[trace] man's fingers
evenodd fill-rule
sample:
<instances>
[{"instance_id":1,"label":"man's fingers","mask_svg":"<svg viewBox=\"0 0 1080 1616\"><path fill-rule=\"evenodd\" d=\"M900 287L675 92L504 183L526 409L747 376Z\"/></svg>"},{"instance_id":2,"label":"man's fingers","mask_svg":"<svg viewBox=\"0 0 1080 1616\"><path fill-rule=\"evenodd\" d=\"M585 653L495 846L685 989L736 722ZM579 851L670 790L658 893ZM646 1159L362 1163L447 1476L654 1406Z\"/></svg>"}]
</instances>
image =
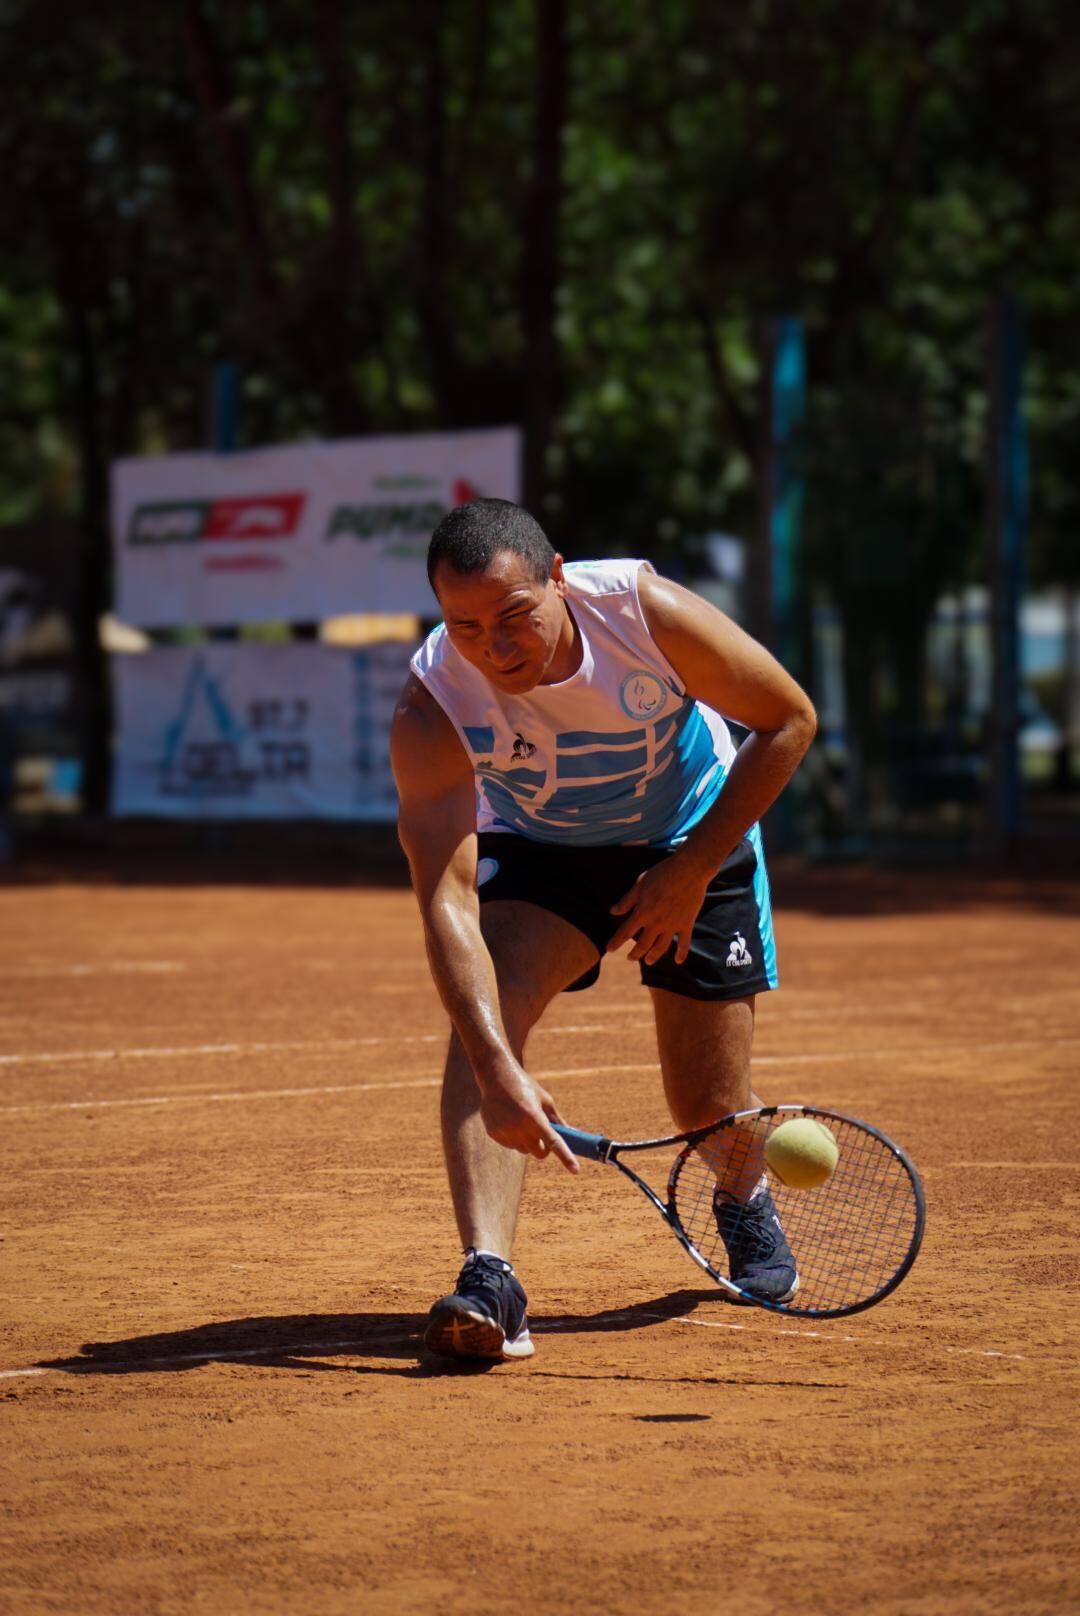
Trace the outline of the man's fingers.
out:
<instances>
[{"instance_id":1,"label":"man's fingers","mask_svg":"<svg viewBox=\"0 0 1080 1616\"><path fill-rule=\"evenodd\" d=\"M559 1138L558 1133L537 1133L527 1153L536 1157L543 1163L552 1155L556 1156L568 1173L577 1173L577 1158L569 1145Z\"/></svg>"},{"instance_id":2,"label":"man's fingers","mask_svg":"<svg viewBox=\"0 0 1080 1616\"><path fill-rule=\"evenodd\" d=\"M562 1123L563 1119L553 1098L545 1090L539 1090L538 1094L542 1110L547 1118L553 1123Z\"/></svg>"},{"instance_id":3,"label":"man's fingers","mask_svg":"<svg viewBox=\"0 0 1080 1616\"><path fill-rule=\"evenodd\" d=\"M644 874L638 877L633 885L611 908L609 912L614 915L626 913L636 906L638 891L644 878Z\"/></svg>"},{"instance_id":4,"label":"man's fingers","mask_svg":"<svg viewBox=\"0 0 1080 1616\"><path fill-rule=\"evenodd\" d=\"M635 933L639 928L640 922L632 911L618 928L607 944L607 952L613 952L623 946L627 941L632 939Z\"/></svg>"},{"instance_id":5,"label":"man's fingers","mask_svg":"<svg viewBox=\"0 0 1080 1616\"><path fill-rule=\"evenodd\" d=\"M576 1157L559 1135L552 1130L550 1135L545 1134L543 1141L546 1146L546 1153L556 1156L567 1170L576 1174L579 1170L579 1165ZM562 1118L552 1097L545 1090L539 1090L539 1099L546 1117L552 1122L562 1122Z\"/></svg>"},{"instance_id":6,"label":"man's fingers","mask_svg":"<svg viewBox=\"0 0 1080 1616\"><path fill-rule=\"evenodd\" d=\"M548 1153L556 1157L567 1170L573 1174L577 1174L579 1170L579 1163L567 1144L556 1134L552 1133L548 1147Z\"/></svg>"},{"instance_id":7,"label":"man's fingers","mask_svg":"<svg viewBox=\"0 0 1080 1616\"><path fill-rule=\"evenodd\" d=\"M566 1170L575 1174L579 1171L578 1162L572 1151L554 1131L549 1121L561 1121L553 1099L545 1091L539 1090L536 1096L540 1107L539 1114L522 1108L517 1120L485 1125L490 1137L503 1147L544 1161L550 1155L557 1157Z\"/></svg>"},{"instance_id":8,"label":"man's fingers","mask_svg":"<svg viewBox=\"0 0 1080 1616\"><path fill-rule=\"evenodd\" d=\"M640 928L635 945L627 957L634 961L643 961L650 965L657 963L674 944L676 948L676 961L681 964L688 958L692 931L692 926L677 930ZM608 948L617 946L615 938Z\"/></svg>"}]
</instances>

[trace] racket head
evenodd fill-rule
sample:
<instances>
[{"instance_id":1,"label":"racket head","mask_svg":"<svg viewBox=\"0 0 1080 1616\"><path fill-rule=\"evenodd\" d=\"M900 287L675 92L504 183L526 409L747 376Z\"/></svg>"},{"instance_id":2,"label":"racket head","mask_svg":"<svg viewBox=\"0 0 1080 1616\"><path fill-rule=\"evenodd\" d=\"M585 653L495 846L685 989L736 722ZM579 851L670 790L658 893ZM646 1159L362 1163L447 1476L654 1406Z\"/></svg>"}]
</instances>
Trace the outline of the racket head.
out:
<instances>
[{"instance_id":1,"label":"racket head","mask_svg":"<svg viewBox=\"0 0 1080 1616\"><path fill-rule=\"evenodd\" d=\"M925 1226L925 1196L918 1173L906 1153L878 1129L843 1114L811 1106L783 1105L734 1114L707 1128L688 1134L671 1170L667 1188L667 1216L695 1257L727 1291L732 1282L727 1251L712 1204L718 1181L764 1175L799 1273L799 1289L787 1302L771 1302L741 1293L740 1298L773 1311L811 1318L843 1317L877 1304L896 1289L911 1268L920 1247ZM783 1182L764 1160L769 1137L784 1123L802 1117L814 1119L828 1127L838 1146L837 1164L826 1181L814 1188L794 1188Z\"/></svg>"}]
</instances>

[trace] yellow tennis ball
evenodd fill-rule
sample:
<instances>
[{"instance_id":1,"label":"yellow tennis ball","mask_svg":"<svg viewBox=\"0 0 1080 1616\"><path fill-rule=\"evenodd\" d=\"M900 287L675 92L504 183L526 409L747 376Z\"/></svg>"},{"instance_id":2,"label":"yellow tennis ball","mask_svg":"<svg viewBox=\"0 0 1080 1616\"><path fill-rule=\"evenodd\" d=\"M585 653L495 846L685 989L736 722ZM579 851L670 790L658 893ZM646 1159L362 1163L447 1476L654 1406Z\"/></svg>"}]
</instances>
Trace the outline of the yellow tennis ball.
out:
<instances>
[{"instance_id":1,"label":"yellow tennis ball","mask_svg":"<svg viewBox=\"0 0 1080 1616\"><path fill-rule=\"evenodd\" d=\"M771 1134L766 1144L765 1157L768 1166L785 1185L799 1189L809 1189L823 1184L831 1175L837 1164L839 1151L835 1137L826 1125L812 1117L797 1117L780 1124Z\"/></svg>"}]
</instances>

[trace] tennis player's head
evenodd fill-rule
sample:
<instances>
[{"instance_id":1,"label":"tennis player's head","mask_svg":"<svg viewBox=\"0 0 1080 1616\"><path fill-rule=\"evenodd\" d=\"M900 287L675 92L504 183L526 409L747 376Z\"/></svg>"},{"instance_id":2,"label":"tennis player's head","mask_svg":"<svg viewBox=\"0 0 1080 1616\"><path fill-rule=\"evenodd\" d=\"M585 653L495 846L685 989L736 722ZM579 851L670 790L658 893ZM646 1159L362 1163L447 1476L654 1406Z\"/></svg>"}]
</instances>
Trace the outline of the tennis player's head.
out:
<instances>
[{"instance_id":1,"label":"tennis player's head","mask_svg":"<svg viewBox=\"0 0 1080 1616\"><path fill-rule=\"evenodd\" d=\"M564 674L558 668L573 645L574 629L565 605L566 588L561 561L537 521L521 507L502 499L482 498L450 511L433 533L428 552L428 576L440 605L452 645L498 689L519 695Z\"/></svg>"}]
</instances>

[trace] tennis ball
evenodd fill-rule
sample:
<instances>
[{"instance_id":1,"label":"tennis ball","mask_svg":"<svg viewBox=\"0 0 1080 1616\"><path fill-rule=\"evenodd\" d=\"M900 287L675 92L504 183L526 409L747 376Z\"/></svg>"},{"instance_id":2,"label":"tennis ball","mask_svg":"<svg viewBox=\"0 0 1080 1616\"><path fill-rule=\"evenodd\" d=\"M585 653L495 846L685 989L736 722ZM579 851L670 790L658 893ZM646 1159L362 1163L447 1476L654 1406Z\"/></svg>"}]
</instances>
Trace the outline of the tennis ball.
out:
<instances>
[{"instance_id":1,"label":"tennis ball","mask_svg":"<svg viewBox=\"0 0 1080 1616\"><path fill-rule=\"evenodd\" d=\"M771 1134L766 1144L765 1157L768 1166L785 1185L799 1190L820 1186L830 1177L838 1162L838 1147L834 1135L826 1125L812 1117L797 1117L780 1124Z\"/></svg>"}]
</instances>

